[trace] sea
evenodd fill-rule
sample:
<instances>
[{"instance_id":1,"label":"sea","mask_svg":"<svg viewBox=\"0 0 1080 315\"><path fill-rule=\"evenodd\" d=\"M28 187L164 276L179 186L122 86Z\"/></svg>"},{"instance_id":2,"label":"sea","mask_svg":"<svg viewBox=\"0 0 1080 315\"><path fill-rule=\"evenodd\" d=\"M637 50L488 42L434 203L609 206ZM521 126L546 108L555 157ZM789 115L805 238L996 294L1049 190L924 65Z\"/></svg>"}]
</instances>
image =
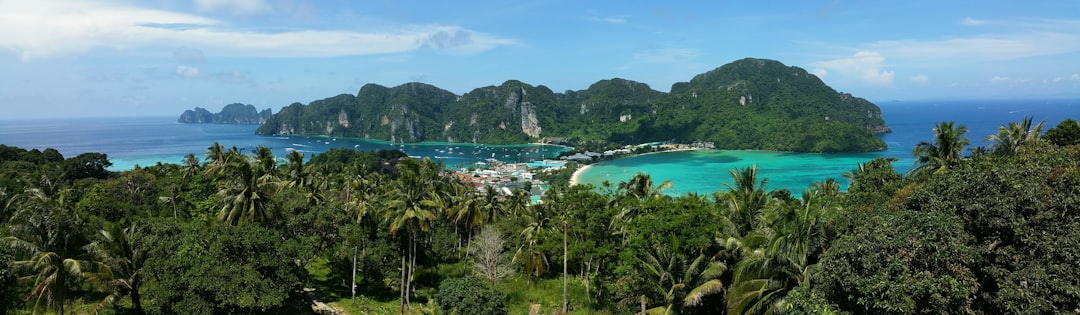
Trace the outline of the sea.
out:
<instances>
[{"instance_id":1,"label":"sea","mask_svg":"<svg viewBox=\"0 0 1080 315\"><path fill-rule=\"evenodd\" d=\"M672 152L635 156L595 164L579 176L579 183L602 187L605 181L613 186L640 172L649 173L655 183L671 180L672 186L666 194L679 195L692 192L705 194L725 189L724 184L732 182L728 170L757 165L759 177L767 179L766 186L771 189L786 189L798 194L815 182L833 178L847 184L842 174L869 160L880 157L898 158L893 167L903 173L914 166L912 148L921 141L932 141L934 125L942 121L951 121L969 128L967 136L974 146L988 146L985 137L996 133L999 126L1030 116L1046 123L1043 132L1067 118L1080 119L1080 100L987 100L983 101L897 101L877 103L893 133L881 135L889 149L878 152L831 154L720 150ZM201 158L214 141L249 153L259 146L269 146L280 159L290 151L300 151L309 157L332 148L350 148L360 150L398 149L410 156L432 158L451 168L467 168L490 159L506 162L529 162L553 158L566 148L532 144L514 145L498 145L462 143L395 143L352 138L316 136L259 136L254 134L256 125L184 124L176 122L176 117L119 117L112 118L22 119L0 118L0 144L30 149L55 148L67 158L88 152L106 153L113 165L110 170L124 170L161 163L181 163L184 155L193 154Z\"/></svg>"}]
</instances>

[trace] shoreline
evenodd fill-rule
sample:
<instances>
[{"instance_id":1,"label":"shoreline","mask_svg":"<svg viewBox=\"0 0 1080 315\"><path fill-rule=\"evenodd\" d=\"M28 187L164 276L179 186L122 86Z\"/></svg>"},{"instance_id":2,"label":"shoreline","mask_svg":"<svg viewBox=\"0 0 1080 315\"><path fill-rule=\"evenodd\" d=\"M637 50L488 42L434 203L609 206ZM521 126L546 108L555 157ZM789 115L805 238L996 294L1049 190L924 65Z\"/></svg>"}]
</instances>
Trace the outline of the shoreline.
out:
<instances>
[{"instance_id":1,"label":"shoreline","mask_svg":"<svg viewBox=\"0 0 1080 315\"><path fill-rule=\"evenodd\" d=\"M684 148L680 149L676 149L670 150L649 152L624 156L609 160L602 161L585 165L579 168L573 173L569 182L569 186L578 185L580 181L580 177L583 173L594 165L600 163L621 159L640 156L655 154L677 152L688 151L692 151L707 150L700 148Z\"/></svg>"},{"instance_id":2,"label":"shoreline","mask_svg":"<svg viewBox=\"0 0 1080 315\"><path fill-rule=\"evenodd\" d=\"M583 172L593 166L591 165L593 164L587 164L583 166L574 171L569 181L568 186L573 186L578 185L579 181L579 178Z\"/></svg>"}]
</instances>

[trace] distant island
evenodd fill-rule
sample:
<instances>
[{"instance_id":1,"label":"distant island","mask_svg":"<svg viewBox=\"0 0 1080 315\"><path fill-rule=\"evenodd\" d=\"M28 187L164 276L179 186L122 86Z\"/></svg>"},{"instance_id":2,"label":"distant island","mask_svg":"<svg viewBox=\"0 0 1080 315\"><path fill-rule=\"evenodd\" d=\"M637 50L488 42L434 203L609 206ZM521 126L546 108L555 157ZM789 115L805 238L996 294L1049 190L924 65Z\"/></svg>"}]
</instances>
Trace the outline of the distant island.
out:
<instances>
[{"instance_id":1,"label":"distant island","mask_svg":"<svg viewBox=\"0 0 1080 315\"><path fill-rule=\"evenodd\" d=\"M273 115L271 109L266 109L262 111L258 111L254 106L249 104L234 103L226 105L219 113L211 113L206 109L199 107L195 107L194 110L187 110L178 118L178 122L192 124L263 124Z\"/></svg>"},{"instance_id":2,"label":"distant island","mask_svg":"<svg viewBox=\"0 0 1080 315\"><path fill-rule=\"evenodd\" d=\"M596 82L585 90L557 93L544 86L510 80L499 86L480 87L461 96L425 83L408 83L390 88L375 84L364 85L356 95L344 94L303 104L293 102L268 119L255 133L262 135L319 135L352 137L397 142L441 141L495 144L600 142L625 145L651 142L712 143L717 149L747 149L804 152L859 152L885 150L887 145L876 135L891 131L882 119L880 108L864 99L836 91L802 68L787 66L775 60L746 58L693 77L689 82L674 83L669 93L657 91L642 83L618 78Z\"/></svg>"}]
</instances>

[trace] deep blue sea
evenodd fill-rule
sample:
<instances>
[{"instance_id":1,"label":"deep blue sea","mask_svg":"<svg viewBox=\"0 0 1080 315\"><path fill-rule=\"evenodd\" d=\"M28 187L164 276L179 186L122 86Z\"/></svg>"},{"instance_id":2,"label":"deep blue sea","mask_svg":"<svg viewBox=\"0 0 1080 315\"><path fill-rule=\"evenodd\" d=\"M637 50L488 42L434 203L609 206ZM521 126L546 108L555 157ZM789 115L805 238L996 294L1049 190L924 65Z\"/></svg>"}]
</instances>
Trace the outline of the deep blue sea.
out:
<instances>
[{"instance_id":1,"label":"deep blue sea","mask_svg":"<svg viewBox=\"0 0 1080 315\"><path fill-rule=\"evenodd\" d=\"M615 183L626 180L638 171L651 173L655 182L673 180L675 195L687 192L709 192L724 188L722 184L729 179L726 170L758 163L760 174L769 178L769 188L784 188L800 193L808 184L830 177L839 179L842 173L855 167L855 163L879 157L894 157L902 159L894 164L898 171L907 171L913 164L910 151L917 142L931 140L933 126L940 121L954 121L969 128L968 137L974 145L987 145L983 138L995 133L1000 125L1021 120L1026 115L1046 123L1045 131L1068 117L1080 118L1080 100L1016 101L902 101L877 103L893 133L881 136L890 148L881 152L849 154L808 154L749 151L711 151L666 153L635 157L597 164L582 176L582 183L598 184L604 181ZM217 141L227 147L235 146L247 152L260 145L271 147L278 157L284 157L288 150L298 150L309 155L335 147L353 148L362 150L399 149L411 156L430 157L441 161L449 167L461 167L490 158L511 162L524 162L556 156L562 147L527 145L503 146L439 143L401 144L355 139L323 137L268 137L254 135L255 125L179 124L174 117L142 117L138 118L93 118L30 120L0 119L0 144L30 149L56 148L67 158L86 152L106 153L114 165L112 170L126 170L138 165L152 165L159 162L180 163L184 155L192 153L201 158L212 143Z\"/></svg>"}]
</instances>

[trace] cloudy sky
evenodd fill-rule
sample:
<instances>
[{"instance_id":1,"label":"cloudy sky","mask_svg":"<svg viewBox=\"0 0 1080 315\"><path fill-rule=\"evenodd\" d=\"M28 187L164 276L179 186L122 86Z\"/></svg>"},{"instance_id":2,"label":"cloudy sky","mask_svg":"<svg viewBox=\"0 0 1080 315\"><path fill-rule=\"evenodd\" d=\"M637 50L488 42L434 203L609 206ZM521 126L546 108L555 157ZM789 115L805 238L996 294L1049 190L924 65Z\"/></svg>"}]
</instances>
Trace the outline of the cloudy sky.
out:
<instances>
[{"instance_id":1,"label":"cloudy sky","mask_svg":"<svg viewBox=\"0 0 1080 315\"><path fill-rule=\"evenodd\" d=\"M898 1L591 1L569 0L533 1L357 1L262 0L158 0L130 1L0 0L0 118L176 115L197 105L216 111L227 103L240 102L276 110L295 101L304 103L342 93L354 94L366 82L392 86L414 81L432 84L460 94L475 88L514 79L560 91L584 89L597 80L619 77L642 82L664 92L673 84L743 57L769 58L807 69L836 89L875 101L945 99L1017 99L1080 98L1080 1L982 1L920 0Z\"/></svg>"}]
</instances>

